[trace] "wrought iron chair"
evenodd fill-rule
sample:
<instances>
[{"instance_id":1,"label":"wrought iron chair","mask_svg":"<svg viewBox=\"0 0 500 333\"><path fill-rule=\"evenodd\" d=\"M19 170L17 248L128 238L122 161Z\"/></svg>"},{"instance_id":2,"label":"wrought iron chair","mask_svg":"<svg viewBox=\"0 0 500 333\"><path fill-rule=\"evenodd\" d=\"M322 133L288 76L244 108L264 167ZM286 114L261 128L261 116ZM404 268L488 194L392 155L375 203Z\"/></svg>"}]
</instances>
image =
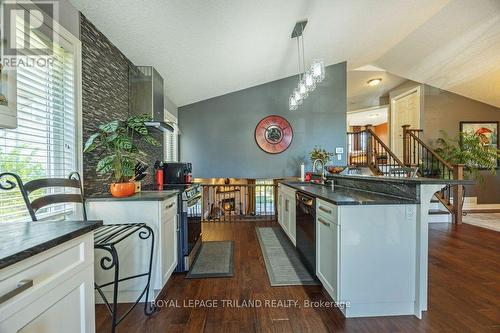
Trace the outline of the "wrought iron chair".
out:
<instances>
[{"instance_id":1,"label":"wrought iron chair","mask_svg":"<svg viewBox=\"0 0 500 333\"><path fill-rule=\"evenodd\" d=\"M148 301L151 277L154 245L154 234L152 229L144 223L130 223L128 224L120 224L104 225L94 231L94 248L107 252L99 262L101 268L105 270L114 269L114 280L106 283L100 284L95 283L95 288L102 298L112 317L112 332L114 333L118 324L126 317L145 295L144 313L149 316L156 310ZM81 177L77 172L71 172L68 178L50 178L31 180L25 184L16 173L5 172L0 174L0 189L11 190L18 186L32 221L38 221L36 214L39 210L53 204L73 203L82 204L83 221L87 220ZM136 233L141 240L151 239L151 245L148 272L122 278L119 277L119 257L116 247L119 243ZM122 316L118 317L117 307L119 282L147 276L147 283L135 302ZM31 200L29 195L38 190L48 189L49 188L72 188L77 189L79 193L50 193ZM113 302L111 305L104 294L102 289L113 284ZM14 178L15 182L8 178Z\"/></svg>"},{"instance_id":2,"label":"wrought iron chair","mask_svg":"<svg viewBox=\"0 0 500 333\"><path fill-rule=\"evenodd\" d=\"M83 190L81 184L81 180L80 175L76 172L71 172L68 178L53 178L35 179L24 184L20 177L14 173L6 172L0 174L0 180L5 179L4 185L0 182L0 188L7 190L15 188L17 183L18 186L32 221L38 221L36 214L40 209L50 205L64 203L78 203L82 204L82 210L83 220L87 221L87 216L84 203ZM46 189L47 188L74 188L79 190L79 194L65 193L48 194L32 200L31 201L29 195L38 190ZM7 178L9 176L15 179L16 183Z\"/></svg>"}]
</instances>

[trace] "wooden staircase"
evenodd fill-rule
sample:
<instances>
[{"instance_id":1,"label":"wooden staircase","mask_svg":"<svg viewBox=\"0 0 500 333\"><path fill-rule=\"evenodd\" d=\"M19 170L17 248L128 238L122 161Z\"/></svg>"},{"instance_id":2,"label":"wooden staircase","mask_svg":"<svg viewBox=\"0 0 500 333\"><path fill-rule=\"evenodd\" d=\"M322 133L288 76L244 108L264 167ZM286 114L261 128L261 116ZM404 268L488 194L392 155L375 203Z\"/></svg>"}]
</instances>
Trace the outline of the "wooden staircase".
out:
<instances>
[{"instance_id":1,"label":"wooden staircase","mask_svg":"<svg viewBox=\"0 0 500 333\"><path fill-rule=\"evenodd\" d=\"M416 170L419 177L446 179L463 179L464 165L451 165L443 159L430 147L422 140L423 130L419 129L410 129L410 125L404 125L403 130L403 160L399 159L385 143L376 135L371 126L367 126L364 130L347 133L348 141L348 166L365 167L370 169L373 174L389 176L409 177L412 170ZM432 208L429 212L431 216L445 216L451 214L453 223L462 223L463 205L465 189L463 185L444 186L445 187L436 193ZM432 218L440 222L443 218Z\"/></svg>"}]
</instances>

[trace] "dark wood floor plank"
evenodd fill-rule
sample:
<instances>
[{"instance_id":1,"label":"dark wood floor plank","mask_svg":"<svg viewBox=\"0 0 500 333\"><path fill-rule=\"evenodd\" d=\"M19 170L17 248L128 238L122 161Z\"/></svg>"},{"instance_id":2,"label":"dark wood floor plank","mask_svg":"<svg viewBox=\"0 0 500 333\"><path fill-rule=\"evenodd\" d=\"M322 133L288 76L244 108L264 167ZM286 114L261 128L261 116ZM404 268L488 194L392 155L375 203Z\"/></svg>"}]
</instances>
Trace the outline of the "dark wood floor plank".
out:
<instances>
[{"instance_id":1,"label":"dark wood floor plank","mask_svg":"<svg viewBox=\"0 0 500 333\"><path fill-rule=\"evenodd\" d=\"M255 226L276 226L275 222L251 222L204 223L203 228L203 240L234 240L234 273L233 278L185 279L185 274L174 274L159 298L166 300L178 300L180 308L162 308L150 318L145 318L140 307L135 309L118 327L119 333L158 332L221 332L225 333L286 332L302 333L341 332L479 332L500 333L500 233L469 225L432 224L429 228L429 310L424 313L422 320L409 316L345 319L338 309L292 307L288 308L260 307L237 308L233 307L201 308L182 307L184 300L231 300L235 301L254 300L298 300L302 306L304 300L328 300L320 286L297 286L275 287L270 286L255 230ZM109 332L109 315L103 306L96 306L96 322L97 332Z\"/></svg>"}]
</instances>

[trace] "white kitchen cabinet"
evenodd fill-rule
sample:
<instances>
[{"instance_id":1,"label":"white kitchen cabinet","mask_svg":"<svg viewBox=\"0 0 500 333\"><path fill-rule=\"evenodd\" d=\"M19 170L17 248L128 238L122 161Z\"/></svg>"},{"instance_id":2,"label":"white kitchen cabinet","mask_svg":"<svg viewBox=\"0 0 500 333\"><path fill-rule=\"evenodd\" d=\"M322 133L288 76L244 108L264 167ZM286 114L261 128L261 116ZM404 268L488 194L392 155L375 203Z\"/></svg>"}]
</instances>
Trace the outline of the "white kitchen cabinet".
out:
<instances>
[{"instance_id":1,"label":"white kitchen cabinet","mask_svg":"<svg viewBox=\"0 0 500 333\"><path fill-rule=\"evenodd\" d=\"M160 223L160 243L161 249L160 253L161 257L161 269L162 285L165 285L178 264L178 238L179 224L176 203L176 201L169 200L167 204Z\"/></svg>"},{"instance_id":2,"label":"white kitchen cabinet","mask_svg":"<svg viewBox=\"0 0 500 333\"><path fill-rule=\"evenodd\" d=\"M15 289L20 281L31 281L33 285L0 305L0 332L4 333L17 332L29 333L48 332L54 333L71 332L90 333L95 331L94 289L93 248L93 233L88 233L8 267L0 271L0 294L4 294Z\"/></svg>"},{"instance_id":3,"label":"white kitchen cabinet","mask_svg":"<svg viewBox=\"0 0 500 333\"><path fill-rule=\"evenodd\" d=\"M279 184L278 196L281 203L281 208L278 214L282 216L278 218L281 226L294 245L296 245L296 224L295 201L295 190L289 187L282 184Z\"/></svg>"},{"instance_id":4,"label":"white kitchen cabinet","mask_svg":"<svg viewBox=\"0 0 500 333\"><path fill-rule=\"evenodd\" d=\"M104 224L138 223L145 223L153 229L155 242L153 256L153 264L151 276L151 287L148 299L154 301L167 282L177 265L178 238L177 195L163 200L130 200L115 198L110 198L106 200L87 200L87 214L89 219L102 220ZM136 234L117 245L117 251L120 257L120 276L125 277L147 272L149 263L150 247L150 239L142 240ZM119 303L134 302L143 290L146 282L146 277L120 283L118 298ZM113 281L113 270L105 271L96 265L95 278L98 284ZM112 299L112 286L103 288L104 293L108 299ZM95 260L96 264L103 255L102 251L96 250ZM97 303L103 303L102 299L96 292L95 299Z\"/></svg>"},{"instance_id":5,"label":"white kitchen cabinet","mask_svg":"<svg viewBox=\"0 0 500 333\"><path fill-rule=\"evenodd\" d=\"M336 223L338 222L336 214L337 210L335 206L327 204L321 200L317 200L317 218L316 228L317 232L316 251L316 275L332 298L338 302L339 300L339 266L340 244L340 226Z\"/></svg>"},{"instance_id":6,"label":"white kitchen cabinet","mask_svg":"<svg viewBox=\"0 0 500 333\"><path fill-rule=\"evenodd\" d=\"M389 315L404 315L413 314L416 300L415 287L415 245L416 236L415 205L344 205L338 206L317 198L316 206L316 274L326 291L336 302L348 302L349 306L339 307L346 317L363 317Z\"/></svg>"}]
</instances>

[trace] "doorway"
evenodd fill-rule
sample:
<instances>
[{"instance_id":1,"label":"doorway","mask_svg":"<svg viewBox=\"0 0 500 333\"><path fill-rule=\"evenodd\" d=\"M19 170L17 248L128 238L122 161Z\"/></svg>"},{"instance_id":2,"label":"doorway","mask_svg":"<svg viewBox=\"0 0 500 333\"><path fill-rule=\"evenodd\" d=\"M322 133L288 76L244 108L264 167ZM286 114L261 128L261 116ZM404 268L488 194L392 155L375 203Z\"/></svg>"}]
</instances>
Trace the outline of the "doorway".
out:
<instances>
[{"instance_id":1,"label":"doorway","mask_svg":"<svg viewBox=\"0 0 500 333\"><path fill-rule=\"evenodd\" d=\"M415 129L420 128L420 98L421 90L419 85L403 93L391 98L390 121L390 127L391 149L400 160L403 160L403 132L402 125L410 125L410 128Z\"/></svg>"}]
</instances>

